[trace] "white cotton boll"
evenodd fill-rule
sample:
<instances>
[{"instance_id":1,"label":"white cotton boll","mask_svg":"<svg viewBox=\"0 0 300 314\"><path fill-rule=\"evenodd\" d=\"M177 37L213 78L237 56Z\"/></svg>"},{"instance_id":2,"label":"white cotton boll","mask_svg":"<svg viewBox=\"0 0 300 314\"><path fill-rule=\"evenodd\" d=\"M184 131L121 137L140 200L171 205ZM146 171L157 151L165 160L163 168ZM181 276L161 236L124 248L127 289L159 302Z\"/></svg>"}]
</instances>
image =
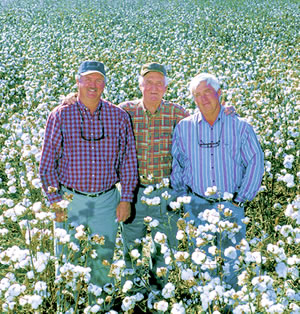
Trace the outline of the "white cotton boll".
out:
<instances>
[{"instance_id":1,"label":"white cotton boll","mask_svg":"<svg viewBox=\"0 0 300 314\"><path fill-rule=\"evenodd\" d=\"M42 304L43 300L41 296L37 295L33 295L31 296L27 296L29 297L28 302L28 304L30 304L33 310L34 309L38 309L38 307Z\"/></svg>"},{"instance_id":2,"label":"white cotton boll","mask_svg":"<svg viewBox=\"0 0 300 314\"><path fill-rule=\"evenodd\" d=\"M175 303L172 305L171 314L185 314L186 312L184 306L182 305L182 301L179 302L181 303Z\"/></svg>"},{"instance_id":3,"label":"white cotton boll","mask_svg":"<svg viewBox=\"0 0 300 314\"><path fill-rule=\"evenodd\" d=\"M212 255L214 255L212 256L216 255L217 251L217 247L215 246L211 246L208 248L208 252Z\"/></svg>"},{"instance_id":4,"label":"white cotton boll","mask_svg":"<svg viewBox=\"0 0 300 314\"><path fill-rule=\"evenodd\" d=\"M191 255L187 252L183 251L179 251L175 253L174 256L177 261L184 261Z\"/></svg>"},{"instance_id":5,"label":"white cotton boll","mask_svg":"<svg viewBox=\"0 0 300 314\"><path fill-rule=\"evenodd\" d=\"M205 261L206 257L206 254L200 251L196 251L192 253L192 259L195 263L199 265L200 264L201 264Z\"/></svg>"},{"instance_id":6,"label":"white cotton boll","mask_svg":"<svg viewBox=\"0 0 300 314\"><path fill-rule=\"evenodd\" d=\"M128 311L133 308L134 308L135 304L135 303L132 297L127 296L123 299L122 304L122 306L121 307L123 311Z\"/></svg>"},{"instance_id":7,"label":"white cotton boll","mask_svg":"<svg viewBox=\"0 0 300 314\"><path fill-rule=\"evenodd\" d=\"M166 243L167 237L164 233L158 232L157 231L154 238L154 242L162 244Z\"/></svg>"},{"instance_id":8,"label":"white cotton boll","mask_svg":"<svg viewBox=\"0 0 300 314\"><path fill-rule=\"evenodd\" d=\"M47 290L47 286L46 282L41 281L37 281L39 282L36 282L35 287L35 291L38 292L46 291Z\"/></svg>"},{"instance_id":9,"label":"white cotton boll","mask_svg":"<svg viewBox=\"0 0 300 314\"><path fill-rule=\"evenodd\" d=\"M188 269L184 270L186 269L182 270L181 275L181 279L184 280L189 281L187 280L192 280L194 279L194 275L192 270L190 269Z\"/></svg>"},{"instance_id":10,"label":"white cotton boll","mask_svg":"<svg viewBox=\"0 0 300 314\"><path fill-rule=\"evenodd\" d=\"M155 219L149 223L149 226L153 228L157 227L159 225L159 221Z\"/></svg>"},{"instance_id":11,"label":"white cotton boll","mask_svg":"<svg viewBox=\"0 0 300 314\"><path fill-rule=\"evenodd\" d=\"M180 240L184 239L185 233L183 230L178 230L176 235L176 239L179 240Z\"/></svg>"},{"instance_id":12,"label":"white cotton boll","mask_svg":"<svg viewBox=\"0 0 300 314\"><path fill-rule=\"evenodd\" d=\"M232 200L233 196L233 194L232 193L224 192L223 199L226 200Z\"/></svg>"},{"instance_id":13,"label":"white cotton boll","mask_svg":"<svg viewBox=\"0 0 300 314\"><path fill-rule=\"evenodd\" d=\"M286 155L284 159L284 162L283 163L285 168L290 169L292 168L292 165L294 161L294 156L292 155Z\"/></svg>"},{"instance_id":14,"label":"white cotton boll","mask_svg":"<svg viewBox=\"0 0 300 314\"><path fill-rule=\"evenodd\" d=\"M42 207L42 203L40 202L36 202L32 205L32 209L35 213L36 212L40 211Z\"/></svg>"},{"instance_id":15,"label":"white cotton boll","mask_svg":"<svg viewBox=\"0 0 300 314\"><path fill-rule=\"evenodd\" d=\"M130 256L134 259L138 259L140 256L140 254L138 250L136 249L134 249L130 251Z\"/></svg>"},{"instance_id":16,"label":"white cotton boll","mask_svg":"<svg viewBox=\"0 0 300 314\"><path fill-rule=\"evenodd\" d=\"M9 193L13 194L16 193L17 190L15 186L10 186L8 190L9 192Z\"/></svg>"},{"instance_id":17,"label":"white cotton boll","mask_svg":"<svg viewBox=\"0 0 300 314\"><path fill-rule=\"evenodd\" d=\"M161 201L160 198L161 197L154 197L152 200L152 205L155 206L159 205Z\"/></svg>"},{"instance_id":18,"label":"white cotton boll","mask_svg":"<svg viewBox=\"0 0 300 314\"><path fill-rule=\"evenodd\" d=\"M101 307L97 304L95 305L93 305L90 310L91 313L99 313L99 312L101 309Z\"/></svg>"},{"instance_id":19,"label":"white cotton boll","mask_svg":"<svg viewBox=\"0 0 300 314\"><path fill-rule=\"evenodd\" d=\"M62 201L56 203L58 206L64 209L66 209L68 206L70 202L66 200L62 200Z\"/></svg>"},{"instance_id":20,"label":"white cotton boll","mask_svg":"<svg viewBox=\"0 0 300 314\"><path fill-rule=\"evenodd\" d=\"M155 303L154 304L154 309L157 309L155 310L160 311L164 313L165 312L168 310L168 302L167 302L163 300Z\"/></svg>"},{"instance_id":21,"label":"white cotton boll","mask_svg":"<svg viewBox=\"0 0 300 314\"><path fill-rule=\"evenodd\" d=\"M145 195L148 195L152 193L154 189L155 188L151 185L150 185L146 187L143 192Z\"/></svg>"},{"instance_id":22,"label":"white cotton boll","mask_svg":"<svg viewBox=\"0 0 300 314\"><path fill-rule=\"evenodd\" d=\"M215 186L211 187L208 187L205 193L205 196L209 196L213 195L217 193L217 187Z\"/></svg>"},{"instance_id":23,"label":"white cotton boll","mask_svg":"<svg viewBox=\"0 0 300 314\"><path fill-rule=\"evenodd\" d=\"M42 187L42 184L40 179L36 178L37 179L33 179L31 182L34 187L38 189Z\"/></svg>"},{"instance_id":24,"label":"white cotton boll","mask_svg":"<svg viewBox=\"0 0 300 314\"><path fill-rule=\"evenodd\" d=\"M175 287L173 283L167 283L164 287L162 291L162 294L164 298L171 298L175 296Z\"/></svg>"},{"instance_id":25,"label":"white cotton boll","mask_svg":"<svg viewBox=\"0 0 300 314\"><path fill-rule=\"evenodd\" d=\"M295 186L294 179L294 175L288 174L286 174L282 179L282 181L286 183L287 187L289 187L290 188Z\"/></svg>"},{"instance_id":26,"label":"white cotton boll","mask_svg":"<svg viewBox=\"0 0 300 314\"><path fill-rule=\"evenodd\" d=\"M122 290L123 293L125 293L129 291L133 286L133 282L131 280L127 280L124 284Z\"/></svg>"},{"instance_id":27,"label":"white cotton boll","mask_svg":"<svg viewBox=\"0 0 300 314\"><path fill-rule=\"evenodd\" d=\"M162 193L161 196L166 200L167 200L172 197L171 196L168 192L169 191L166 191Z\"/></svg>"},{"instance_id":28,"label":"white cotton boll","mask_svg":"<svg viewBox=\"0 0 300 314\"><path fill-rule=\"evenodd\" d=\"M26 275L28 279L33 279L34 277L34 272L33 271L29 271L29 273L28 271Z\"/></svg>"},{"instance_id":29,"label":"white cotton boll","mask_svg":"<svg viewBox=\"0 0 300 314\"><path fill-rule=\"evenodd\" d=\"M175 210L180 209L181 205L180 203L176 201L172 201L171 203L170 201L169 207L170 205L171 209Z\"/></svg>"}]
</instances>

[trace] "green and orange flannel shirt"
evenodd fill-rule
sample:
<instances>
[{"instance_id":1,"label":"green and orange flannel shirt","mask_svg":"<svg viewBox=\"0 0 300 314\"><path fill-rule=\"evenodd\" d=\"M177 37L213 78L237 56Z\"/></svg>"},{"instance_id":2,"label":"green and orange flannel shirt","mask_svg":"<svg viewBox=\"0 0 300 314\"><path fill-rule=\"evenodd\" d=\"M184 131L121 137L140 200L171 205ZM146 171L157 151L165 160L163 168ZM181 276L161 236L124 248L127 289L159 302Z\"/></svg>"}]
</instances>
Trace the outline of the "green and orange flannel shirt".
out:
<instances>
[{"instance_id":1,"label":"green and orange flannel shirt","mask_svg":"<svg viewBox=\"0 0 300 314\"><path fill-rule=\"evenodd\" d=\"M179 105L163 100L156 112L153 114L144 107L142 100L133 100L135 101L122 102L119 106L128 112L132 120L137 152L139 177L141 185L146 185L156 183L160 183L163 178L169 178L171 173L172 161L171 151L173 130L178 122L189 115L187 111Z\"/></svg>"}]
</instances>

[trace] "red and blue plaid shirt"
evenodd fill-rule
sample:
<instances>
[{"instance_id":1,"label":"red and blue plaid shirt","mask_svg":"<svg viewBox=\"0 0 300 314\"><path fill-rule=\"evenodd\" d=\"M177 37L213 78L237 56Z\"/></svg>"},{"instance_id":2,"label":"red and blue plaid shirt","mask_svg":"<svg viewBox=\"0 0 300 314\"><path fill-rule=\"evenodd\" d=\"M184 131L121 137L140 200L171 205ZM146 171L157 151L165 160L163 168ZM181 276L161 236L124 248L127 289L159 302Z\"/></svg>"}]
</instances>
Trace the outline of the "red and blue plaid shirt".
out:
<instances>
[{"instance_id":1,"label":"red and blue plaid shirt","mask_svg":"<svg viewBox=\"0 0 300 314\"><path fill-rule=\"evenodd\" d=\"M47 122L40 166L40 176L43 184L43 188L51 204L63 199L59 192L60 184L82 192L95 193L109 189L117 182L121 182L121 201L133 201L133 192L138 181L136 151L133 133L129 117L125 111L105 100L101 100L94 114L79 101L71 105L61 105L55 108L50 114ZM48 187L56 187L57 191L49 194Z\"/></svg>"}]
</instances>

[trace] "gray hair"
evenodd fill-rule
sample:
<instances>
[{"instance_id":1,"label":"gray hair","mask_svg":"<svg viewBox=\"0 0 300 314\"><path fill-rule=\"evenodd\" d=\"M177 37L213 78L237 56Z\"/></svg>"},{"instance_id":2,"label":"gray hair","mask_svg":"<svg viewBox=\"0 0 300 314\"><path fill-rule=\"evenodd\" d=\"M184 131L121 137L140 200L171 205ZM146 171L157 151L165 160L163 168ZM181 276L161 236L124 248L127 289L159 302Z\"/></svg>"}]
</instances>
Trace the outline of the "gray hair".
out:
<instances>
[{"instance_id":1,"label":"gray hair","mask_svg":"<svg viewBox=\"0 0 300 314\"><path fill-rule=\"evenodd\" d=\"M138 79L139 87L143 82L144 78L145 77L140 75ZM168 86L169 81L168 77L164 76L164 79L165 87Z\"/></svg>"},{"instance_id":2,"label":"gray hair","mask_svg":"<svg viewBox=\"0 0 300 314\"><path fill-rule=\"evenodd\" d=\"M192 79L189 85L189 90L192 96L195 90L200 84L202 81L206 81L207 85L209 85L213 87L216 92L220 89L220 83L218 79L217 79L215 75L207 73L201 73L192 78Z\"/></svg>"}]
</instances>

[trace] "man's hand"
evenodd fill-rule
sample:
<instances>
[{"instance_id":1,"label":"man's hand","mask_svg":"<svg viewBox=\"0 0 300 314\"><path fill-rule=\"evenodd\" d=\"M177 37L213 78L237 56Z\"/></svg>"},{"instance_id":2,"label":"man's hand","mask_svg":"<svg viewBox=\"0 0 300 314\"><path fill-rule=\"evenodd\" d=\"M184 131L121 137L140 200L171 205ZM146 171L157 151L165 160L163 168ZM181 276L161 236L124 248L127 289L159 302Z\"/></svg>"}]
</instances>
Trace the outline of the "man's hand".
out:
<instances>
[{"instance_id":1,"label":"man's hand","mask_svg":"<svg viewBox=\"0 0 300 314\"><path fill-rule=\"evenodd\" d=\"M62 105L70 105L74 104L77 100L77 93L70 93L66 96L65 97L62 102Z\"/></svg>"},{"instance_id":2,"label":"man's hand","mask_svg":"<svg viewBox=\"0 0 300 314\"><path fill-rule=\"evenodd\" d=\"M236 115L236 111L234 106L224 106L224 103L223 105L225 109L224 111L226 115L230 115L232 116Z\"/></svg>"},{"instance_id":3,"label":"man's hand","mask_svg":"<svg viewBox=\"0 0 300 314\"><path fill-rule=\"evenodd\" d=\"M67 220L67 209L62 209L59 205L58 207L57 203L53 203L51 206L51 208L54 212L55 210L55 216L56 216L54 220L57 222L62 222L66 220Z\"/></svg>"},{"instance_id":4,"label":"man's hand","mask_svg":"<svg viewBox=\"0 0 300 314\"><path fill-rule=\"evenodd\" d=\"M57 222L62 222L66 220L67 220L67 214L63 211L57 211L55 212L56 218L54 220Z\"/></svg>"},{"instance_id":5,"label":"man's hand","mask_svg":"<svg viewBox=\"0 0 300 314\"><path fill-rule=\"evenodd\" d=\"M130 202L126 202L122 201L123 202L120 202L116 209L116 214L118 222L124 222L130 217L131 213L131 206Z\"/></svg>"}]
</instances>

